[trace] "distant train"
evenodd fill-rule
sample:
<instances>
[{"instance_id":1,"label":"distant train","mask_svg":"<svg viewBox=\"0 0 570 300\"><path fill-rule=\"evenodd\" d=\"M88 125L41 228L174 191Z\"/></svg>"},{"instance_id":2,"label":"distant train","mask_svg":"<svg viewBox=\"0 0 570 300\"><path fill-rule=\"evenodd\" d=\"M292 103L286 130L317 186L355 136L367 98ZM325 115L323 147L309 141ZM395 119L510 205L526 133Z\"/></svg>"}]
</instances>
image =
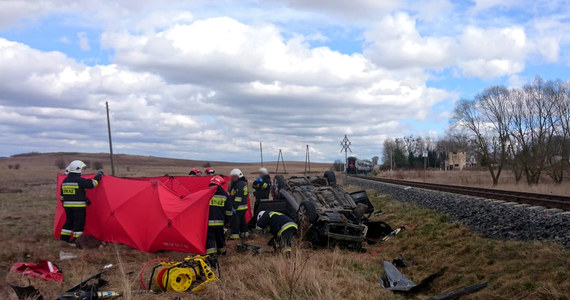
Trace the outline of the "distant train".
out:
<instances>
[{"instance_id":1,"label":"distant train","mask_svg":"<svg viewBox=\"0 0 570 300\"><path fill-rule=\"evenodd\" d=\"M373 164L371 161L367 160L360 160L355 157L350 156L352 157L348 157L347 162L347 166L346 170L347 174L367 174L373 171Z\"/></svg>"}]
</instances>

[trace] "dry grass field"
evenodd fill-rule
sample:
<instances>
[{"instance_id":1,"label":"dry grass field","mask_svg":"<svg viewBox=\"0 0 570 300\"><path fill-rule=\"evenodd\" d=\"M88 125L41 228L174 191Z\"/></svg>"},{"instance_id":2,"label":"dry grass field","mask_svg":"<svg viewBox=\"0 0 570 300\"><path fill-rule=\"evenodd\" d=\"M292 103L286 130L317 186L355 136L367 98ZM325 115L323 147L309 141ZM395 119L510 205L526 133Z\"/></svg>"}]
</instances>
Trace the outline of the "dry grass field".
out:
<instances>
[{"instance_id":1,"label":"dry grass field","mask_svg":"<svg viewBox=\"0 0 570 300\"><path fill-rule=\"evenodd\" d=\"M428 170L426 173L426 181L433 183L449 184L465 186L483 187L518 191L549 194L566 195L570 195L570 174L568 174L565 181L561 184L556 184L545 174L542 176L540 184L530 186L526 183L524 178L517 184L511 171L507 170L503 171L500 178L498 186L493 187L491 178L489 172L485 170L470 170L456 171ZM381 172L376 176L398 179L417 181L423 181L424 177L424 170L400 170L391 172Z\"/></svg>"},{"instance_id":2,"label":"dry grass field","mask_svg":"<svg viewBox=\"0 0 570 300\"><path fill-rule=\"evenodd\" d=\"M470 231L459 223L449 222L447 217L430 210L390 200L391 197L369 193L376 208L385 213L376 219L385 221L395 227L412 222L415 226L380 245L368 246L368 255L360 255L340 249L326 250L309 249L299 244L291 260L266 252L257 256L235 253L235 244L230 243L228 255L220 259L222 277L219 282L196 294L163 293L158 295L140 293L138 274L146 261L157 257L182 258L187 254L172 252L152 254L140 252L125 246L108 244L97 250L79 250L63 244L52 237L52 225L56 205L55 192L55 174L59 171L53 164L58 155L43 155L39 157L0 159L0 189L23 192L4 192L0 194L0 299L17 299L6 284L35 285L43 294L45 299L53 299L60 293L106 264L111 263L117 265L104 277L112 282L106 289L124 292L124 299L173 299L178 296L184 299L401 299L410 298L421 299L466 285L481 282L489 282L487 289L461 299L570 299L570 252L561 245L547 242L523 242L490 240ZM414 264L402 270L407 277L416 282L443 266L449 267L446 273L431 284L428 290L416 295L394 294L382 288L378 281L383 260L389 261L401 254ZM203 162L124 156L118 156L118 176L153 176L166 174L183 174L193 167L202 167ZM12 264L18 262L37 262L48 259L63 269L64 283L47 282L7 271ZM256 164L232 164L211 162L216 171L226 173L235 166L242 168L246 174L255 172ZM59 261L59 250L78 254L78 259ZM290 173L303 172L303 162L286 164ZM84 155L81 159L106 161L104 155ZM251 243L265 245L269 236L256 236ZM312 170L321 172L329 166L313 164ZM20 170L8 169L6 165L20 163ZM66 162L77 156L65 156ZM369 255L380 247L384 247L374 255ZM103 168L109 173L107 163Z\"/></svg>"}]
</instances>

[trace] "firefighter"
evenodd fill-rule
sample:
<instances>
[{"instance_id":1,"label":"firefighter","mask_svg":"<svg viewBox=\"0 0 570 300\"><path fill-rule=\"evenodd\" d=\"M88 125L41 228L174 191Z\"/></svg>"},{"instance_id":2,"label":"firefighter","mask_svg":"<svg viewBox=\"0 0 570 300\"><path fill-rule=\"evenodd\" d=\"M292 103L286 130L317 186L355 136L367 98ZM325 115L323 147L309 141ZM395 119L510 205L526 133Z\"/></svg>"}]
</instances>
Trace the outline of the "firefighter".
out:
<instances>
[{"instance_id":1,"label":"firefighter","mask_svg":"<svg viewBox=\"0 0 570 300\"><path fill-rule=\"evenodd\" d=\"M223 188L225 181L223 177L216 175L211 178L209 185L211 187L217 187L216 192L210 201L208 229L207 233L206 248L207 254L212 255L216 254L225 255L226 251L224 229L224 225L227 221L233 215L231 202L228 198L228 194Z\"/></svg>"},{"instance_id":2,"label":"firefighter","mask_svg":"<svg viewBox=\"0 0 570 300\"><path fill-rule=\"evenodd\" d=\"M90 203L86 196L86 189L91 189L96 187L101 181L103 172L99 171L93 179L86 179L80 176L86 165L80 160L73 160L66 169L67 176L63 181L61 187L61 201L62 201L66 216L66 221L61 231L61 240L71 243L82 235L85 224L86 212L86 206Z\"/></svg>"},{"instance_id":3,"label":"firefighter","mask_svg":"<svg viewBox=\"0 0 570 300\"><path fill-rule=\"evenodd\" d=\"M254 189L255 202L254 209L254 216L258 213L259 204L262 199L269 199L271 190L271 178L267 169L263 167L258 170L259 177L256 178L252 185Z\"/></svg>"},{"instance_id":4,"label":"firefighter","mask_svg":"<svg viewBox=\"0 0 570 300\"><path fill-rule=\"evenodd\" d=\"M190 176L201 176L201 171L197 168L193 168L189 173Z\"/></svg>"},{"instance_id":5,"label":"firefighter","mask_svg":"<svg viewBox=\"0 0 570 300\"><path fill-rule=\"evenodd\" d=\"M230 187L230 198L233 208L233 215L231 221L231 232L230 239L236 240L241 238L242 239L249 238L250 234L249 233L245 218L245 215L248 208L247 204L248 188L246 180L240 169L233 169L230 173L231 182Z\"/></svg>"},{"instance_id":6,"label":"firefighter","mask_svg":"<svg viewBox=\"0 0 570 300\"><path fill-rule=\"evenodd\" d=\"M209 176L213 176L215 173L215 172L211 167L210 169L209 167L205 169L204 173Z\"/></svg>"},{"instance_id":7,"label":"firefighter","mask_svg":"<svg viewBox=\"0 0 570 300\"><path fill-rule=\"evenodd\" d=\"M273 237L269 244L273 246L276 251L280 251L288 256L289 256L292 250L291 247L292 237L296 234L298 227L296 223L289 217L279 212L271 211L260 211L257 216L257 228L261 230L266 230L273 234Z\"/></svg>"}]
</instances>

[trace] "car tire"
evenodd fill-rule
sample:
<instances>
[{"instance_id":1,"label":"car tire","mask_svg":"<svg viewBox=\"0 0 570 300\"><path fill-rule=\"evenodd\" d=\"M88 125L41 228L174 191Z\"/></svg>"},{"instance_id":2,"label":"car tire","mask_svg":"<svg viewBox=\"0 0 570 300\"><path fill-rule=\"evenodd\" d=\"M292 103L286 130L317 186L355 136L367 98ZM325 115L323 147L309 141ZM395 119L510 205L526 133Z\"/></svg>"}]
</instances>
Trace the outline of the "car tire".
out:
<instances>
[{"instance_id":1,"label":"car tire","mask_svg":"<svg viewBox=\"0 0 570 300\"><path fill-rule=\"evenodd\" d=\"M274 182L272 186L272 194L274 199L281 199L280 192L280 190L287 187L286 180L283 175L276 175L274 178Z\"/></svg>"},{"instance_id":2,"label":"car tire","mask_svg":"<svg viewBox=\"0 0 570 300\"><path fill-rule=\"evenodd\" d=\"M297 212L297 219L299 223L307 221L310 223L308 224L313 224L317 222L318 217L315 206L312 202L308 201L303 201L299 206L299 208Z\"/></svg>"},{"instance_id":3,"label":"car tire","mask_svg":"<svg viewBox=\"0 0 570 300\"><path fill-rule=\"evenodd\" d=\"M336 176L334 172L332 171L325 171L324 174L324 176L327 180L329 185L336 185Z\"/></svg>"}]
</instances>

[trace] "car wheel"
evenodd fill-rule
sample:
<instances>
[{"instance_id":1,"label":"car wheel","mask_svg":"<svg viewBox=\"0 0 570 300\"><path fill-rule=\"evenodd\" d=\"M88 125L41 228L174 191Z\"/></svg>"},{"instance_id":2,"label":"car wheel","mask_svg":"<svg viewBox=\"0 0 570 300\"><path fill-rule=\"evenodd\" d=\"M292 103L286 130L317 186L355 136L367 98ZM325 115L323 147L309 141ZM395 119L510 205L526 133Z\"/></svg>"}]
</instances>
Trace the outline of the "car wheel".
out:
<instances>
[{"instance_id":1,"label":"car wheel","mask_svg":"<svg viewBox=\"0 0 570 300\"><path fill-rule=\"evenodd\" d=\"M274 182L272 190L273 198L276 199L280 199L280 190L287 187L286 179L281 175L276 175L274 178Z\"/></svg>"},{"instance_id":2,"label":"car wheel","mask_svg":"<svg viewBox=\"0 0 570 300\"><path fill-rule=\"evenodd\" d=\"M315 207L313 203L308 201L303 201L299 206L297 213L297 222L299 226L299 234L301 239L305 239L307 233L312 225L316 222L318 218Z\"/></svg>"},{"instance_id":3,"label":"car wheel","mask_svg":"<svg viewBox=\"0 0 570 300\"><path fill-rule=\"evenodd\" d=\"M327 180L329 185L336 185L336 176L334 172L332 171L325 171L324 176Z\"/></svg>"}]
</instances>

